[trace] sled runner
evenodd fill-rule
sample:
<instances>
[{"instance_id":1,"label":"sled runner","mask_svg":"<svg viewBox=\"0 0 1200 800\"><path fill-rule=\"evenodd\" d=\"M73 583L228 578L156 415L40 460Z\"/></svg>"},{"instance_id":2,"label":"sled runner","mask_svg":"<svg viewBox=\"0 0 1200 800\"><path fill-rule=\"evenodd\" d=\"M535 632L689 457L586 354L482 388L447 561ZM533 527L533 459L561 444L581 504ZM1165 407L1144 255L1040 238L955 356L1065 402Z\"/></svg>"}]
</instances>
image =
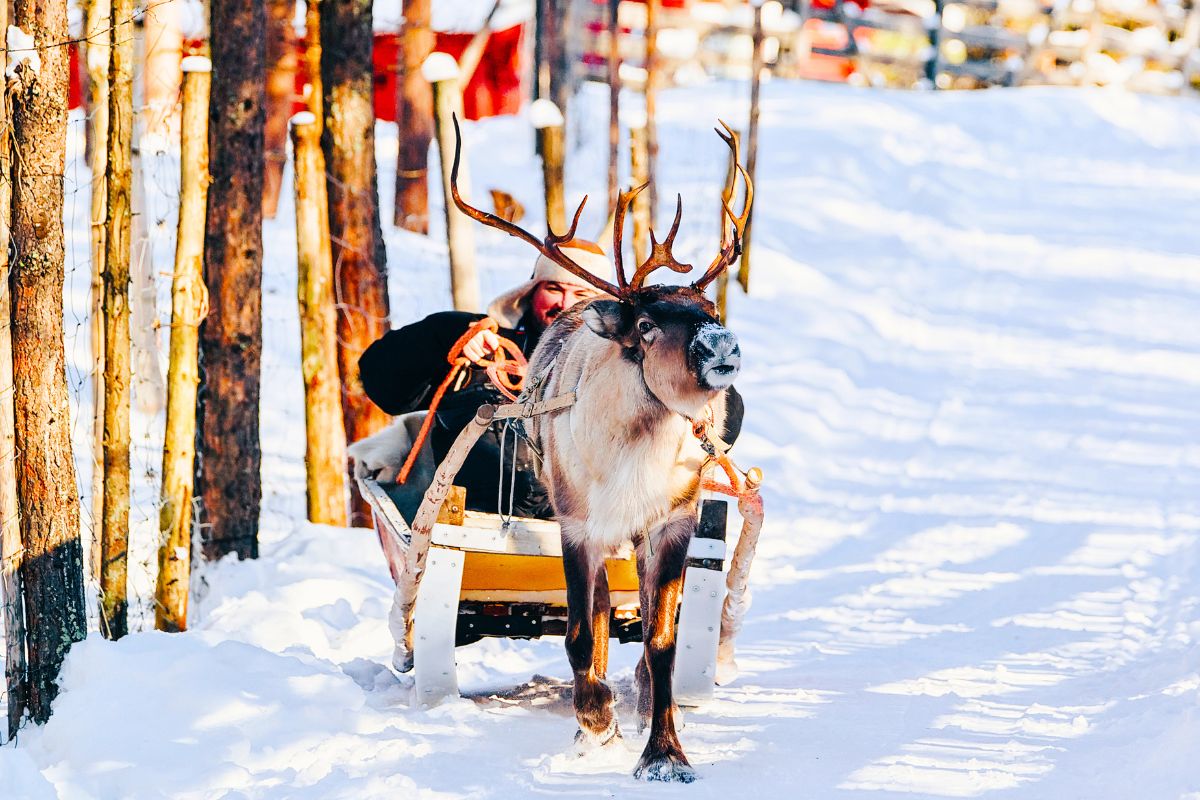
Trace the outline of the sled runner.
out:
<instances>
[{"instance_id":1,"label":"sled runner","mask_svg":"<svg viewBox=\"0 0 1200 800\"><path fill-rule=\"evenodd\" d=\"M374 524L398 589L389 624L398 643L394 663L402 672L413 668L418 701L428 706L458 692L454 648L487 637L529 638L566 633L567 603L559 526L553 521L509 517L465 510L465 491L452 483L469 449L494 419L510 419L555 410L543 402L481 407L439 466L418 507L411 488L381 483L369 477L358 477L359 490L373 509ZM699 525L688 551L674 672L674 689L679 705L697 705L711 696L715 682L725 683L737 676L732 645L748 604L747 579L762 521L758 470L750 470L737 503L744 522L729 571L725 576L727 501L703 499ZM621 642L642 640L636 562L632 545L627 542L607 563L611 610L611 636Z\"/></svg>"}]
</instances>

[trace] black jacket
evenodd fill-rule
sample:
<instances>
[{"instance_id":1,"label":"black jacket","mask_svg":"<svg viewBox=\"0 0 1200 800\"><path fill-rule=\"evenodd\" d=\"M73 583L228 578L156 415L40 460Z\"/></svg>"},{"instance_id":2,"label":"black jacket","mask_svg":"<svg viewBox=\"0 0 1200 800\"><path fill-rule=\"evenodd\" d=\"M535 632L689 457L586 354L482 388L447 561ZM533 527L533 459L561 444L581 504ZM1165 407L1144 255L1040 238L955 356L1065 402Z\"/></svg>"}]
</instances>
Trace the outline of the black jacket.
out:
<instances>
[{"instance_id":1,"label":"black jacket","mask_svg":"<svg viewBox=\"0 0 1200 800\"><path fill-rule=\"evenodd\" d=\"M428 409L432 396L451 368L446 356L456 341L483 315L454 311L436 313L384 335L365 351L359 361L360 378L366 395L386 413L396 415ZM456 481L467 488L467 508L495 513L499 510L497 499L502 490L502 509L508 511L509 479L515 458L516 472L513 513L519 516L547 518L554 516L545 490L534 476L536 454L523 437L522 429L514 424L508 432L504 448L504 474L501 486L501 439L504 434L504 423L496 422L467 457ZM509 402L490 382L484 370L471 367L448 390L440 403L430 440L435 459L440 463L455 439L481 404ZM721 438L731 445L740 431L744 408L741 397L731 386L727 394L727 421ZM500 328L497 334L516 343L528 359L536 346L538 338L524 322L515 329Z\"/></svg>"}]
</instances>

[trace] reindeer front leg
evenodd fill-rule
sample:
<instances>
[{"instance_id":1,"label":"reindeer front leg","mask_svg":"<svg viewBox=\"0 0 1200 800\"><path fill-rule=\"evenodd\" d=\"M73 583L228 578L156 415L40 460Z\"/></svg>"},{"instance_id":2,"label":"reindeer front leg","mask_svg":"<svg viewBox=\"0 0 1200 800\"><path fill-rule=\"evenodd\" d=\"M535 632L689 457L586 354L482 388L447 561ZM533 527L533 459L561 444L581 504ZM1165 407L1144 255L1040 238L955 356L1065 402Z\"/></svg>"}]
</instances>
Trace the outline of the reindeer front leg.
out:
<instances>
[{"instance_id":1,"label":"reindeer front leg","mask_svg":"<svg viewBox=\"0 0 1200 800\"><path fill-rule=\"evenodd\" d=\"M697 777L683 752L674 724L672 682L676 643L676 618L688 545L697 523L694 516L673 520L649 535L654 555L649 554L647 545L639 548L638 557L642 563L641 576L645 588L642 593L642 612L644 651L643 661L650 693L650 735L633 776L642 780L690 782Z\"/></svg>"},{"instance_id":2,"label":"reindeer front leg","mask_svg":"<svg viewBox=\"0 0 1200 800\"><path fill-rule=\"evenodd\" d=\"M582 745L604 745L619 735L614 710L614 700L612 692L602 679L596 663L597 651L607 654L607 639L599 648L595 637L601 628L607 637L607 622L602 626L596 624L595 602L598 591L598 572L606 567L601 554L588 551L587 545L577 544L581 538L571 535L574 529L582 534L582 525L563 521L563 559L567 588L568 619L566 637L566 649L574 676L574 706L580 729L575 740ZM607 615L607 581L605 575L604 582L605 611Z\"/></svg>"}]
</instances>

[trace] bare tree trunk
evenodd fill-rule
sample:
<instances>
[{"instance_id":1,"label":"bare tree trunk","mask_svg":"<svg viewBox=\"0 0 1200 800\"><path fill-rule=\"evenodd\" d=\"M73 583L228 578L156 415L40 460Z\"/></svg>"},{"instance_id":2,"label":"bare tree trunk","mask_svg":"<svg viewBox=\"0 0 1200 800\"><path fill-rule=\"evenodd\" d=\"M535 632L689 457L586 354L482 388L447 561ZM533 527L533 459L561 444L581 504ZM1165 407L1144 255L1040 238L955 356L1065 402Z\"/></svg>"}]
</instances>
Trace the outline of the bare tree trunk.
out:
<instances>
[{"instance_id":1,"label":"bare tree trunk","mask_svg":"<svg viewBox=\"0 0 1200 800\"><path fill-rule=\"evenodd\" d=\"M70 440L70 419L63 339L64 238L62 220L67 120L68 50L62 44L68 37L66 0L17 0L13 23L34 36L41 60L40 72L35 74L26 66L19 68L13 98L13 136L16 168L13 182L11 243L18 255L11 269L13 358L17 484L24 558L21 569L26 614L30 713L37 723L49 719L59 671L69 647L86 636L78 493Z\"/></svg>"},{"instance_id":2,"label":"bare tree trunk","mask_svg":"<svg viewBox=\"0 0 1200 800\"><path fill-rule=\"evenodd\" d=\"M130 497L129 455L130 431L130 345L129 306L132 122L133 0L113 0L112 9L114 23L109 72L109 113L110 129L108 137L106 239L104 278L105 407L104 418L104 492L101 542L100 599L100 629L107 638L117 639L127 634L127 552Z\"/></svg>"},{"instance_id":3,"label":"bare tree trunk","mask_svg":"<svg viewBox=\"0 0 1200 800\"><path fill-rule=\"evenodd\" d=\"M316 118L316 122L319 131L323 124L323 95L321 73L320 0L306 0L305 35L305 63L309 84L309 93L306 99L306 107Z\"/></svg>"},{"instance_id":4,"label":"bare tree trunk","mask_svg":"<svg viewBox=\"0 0 1200 800\"><path fill-rule=\"evenodd\" d=\"M754 10L751 91L747 149L747 173L751 182L755 179L758 137L761 76L764 66L763 44L764 34L762 19L762 3L755 5ZM738 274L738 281L743 291L748 293L751 264L751 239L753 220L753 210L747 220L743 237L742 251Z\"/></svg>"},{"instance_id":5,"label":"bare tree trunk","mask_svg":"<svg viewBox=\"0 0 1200 800\"><path fill-rule=\"evenodd\" d=\"M534 103L536 110L531 114L539 142L538 149L541 153L546 223L549 231L560 234L566 231L564 183L565 137L564 120L560 111L550 100L539 100Z\"/></svg>"},{"instance_id":6,"label":"bare tree trunk","mask_svg":"<svg viewBox=\"0 0 1200 800\"><path fill-rule=\"evenodd\" d=\"M571 0L550 0L552 12L547 31L547 56L550 63L549 72L549 97L562 112L565 121L568 117L568 106L571 94L573 71L569 43L569 35L571 19Z\"/></svg>"},{"instance_id":7,"label":"bare tree trunk","mask_svg":"<svg viewBox=\"0 0 1200 800\"><path fill-rule=\"evenodd\" d=\"M321 65L325 117L321 139L328 171L327 185L334 270L338 307L338 361L343 393L343 416L347 442L360 440L388 424L390 418L364 395L358 371L358 360L364 350L389 329L386 258L382 237L376 175L373 99L372 94L372 6L359 0L322 0L320 20L323 54ZM366 503L355 494L351 524L369 524L370 516Z\"/></svg>"},{"instance_id":8,"label":"bare tree trunk","mask_svg":"<svg viewBox=\"0 0 1200 800\"><path fill-rule=\"evenodd\" d=\"M620 0L608 0L608 17L609 49L607 63L610 92L609 147L608 182L608 213L611 218L615 213L619 190L619 159L620 129L619 104L621 81L619 72L620 60L620 29L618 15Z\"/></svg>"},{"instance_id":9,"label":"bare tree trunk","mask_svg":"<svg viewBox=\"0 0 1200 800\"><path fill-rule=\"evenodd\" d=\"M11 320L12 300L10 292L8 248L0 247L0 602L3 606L5 649L5 682L7 697L7 720L5 741L15 736L26 706L26 669L24 616L19 573L22 557L15 460L14 405ZM6 140L0 146L0 242L10 242L11 198L12 188L10 142ZM0 103L0 130L8 131L9 122L6 103ZM8 24L7 1L0 4L0 30L6 31ZM0 53L0 75L7 67L7 50Z\"/></svg>"},{"instance_id":10,"label":"bare tree trunk","mask_svg":"<svg viewBox=\"0 0 1200 800\"><path fill-rule=\"evenodd\" d=\"M90 326L92 358L93 429L92 452L90 574L93 580L99 581L101 559L100 546L100 533L103 514L103 488L104 394L103 271L105 247L105 226L107 199L108 73L111 14L110 0L91 0L87 11L86 30L88 41L86 58L89 77L90 106L89 111L91 194L91 303Z\"/></svg>"},{"instance_id":11,"label":"bare tree trunk","mask_svg":"<svg viewBox=\"0 0 1200 800\"><path fill-rule=\"evenodd\" d=\"M210 0L213 74L209 110L210 171L212 178L207 207L204 263L211 308L200 329L202 374L198 416L199 438L196 491L201 500L204 557L215 559L232 552L243 558L257 558L261 490L259 426L261 355L262 203L265 112L265 8L263 0Z\"/></svg>"},{"instance_id":12,"label":"bare tree trunk","mask_svg":"<svg viewBox=\"0 0 1200 800\"><path fill-rule=\"evenodd\" d=\"M435 129L438 145L450 266L450 280L454 309L462 311L478 312L480 306L472 221L456 207L452 199L450 181L455 150L454 117L462 118L462 96L454 60L446 54L436 52L427 61L422 71L433 86ZM460 160L458 180L468 199L470 182L467 158L463 156Z\"/></svg>"},{"instance_id":13,"label":"bare tree trunk","mask_svg":"<svg viewBox=\"0 0 1200 800\"><path fill-rule=\"evenodd\" d=\"M394 224L407 230L428 234L428 153L433 134L432 92L429 84L421 74L421 65L434 47L434 35L430 27L430 0L405 0L403 7L404 18L403 41L403 72L399 75L398 120L400 135L394 208Z\"/></svg>"},{"instance_id":14,"label":"bare tree trunk","mask_svg":"<svg viewBox=\"0 0 1200 800\"><path fill-rule=\"evenodd\" d=\"M340 382L337 367L336 313L324 161L315 116L305 114L294 117L292 131L295 174L296 225L298 249L298 297L301 323L302 363L305 391L307 513L310 522L344 527L347 523L347 499L345 482L346 448L342 417Z\"/></svg>"},{"instance_id":15,"label":"bare tree trunk","mask_svg":"<svg viewBox=\"0 0 1200 800\"><path fill-rule=\"evenodd\" d=\"M142 81L144 113L142 131L161 148L173 141L179 130L178 102L182 79L181 65L183 44L182 28L180 24L181 8L179 3L151 1L145 4L146 11L143 16L144 66Z\"/></svg>"},{"instance_id":16,"label":"bare tree trunk","mask_svg":"<svg viewBox=\"0 0 1200 800\"><path fill-rule=\"evenodd\" d=\"M181 120L181 191L172 292L172 319L159 529L160 543L156 589L156 629L171 632L186 631L190 580L196 428L196 401L199 378L198 355L199 325L207 310L207 293L203 278L203 254L207 195L210 178L208 171L208 123L211 62L203 57L190 57L184 61L183 106Z\"/></svg>"},{"instance_id":17,"label":"bare tree trunk","mask_svg":"<svg viewBox=\"0 0 1200 800\"><path fill-rule=\"evenodd\" d=\"M650 181L648 158L648 141L647 128L644 120L638 119L630 124L631 185L640 186ZM640 265L649 255L650 205L647 192L643 191L636 196L633 203L633 239L632 243L635 262Z\"/></svg>"},{"instance_id":18,"label":"bare tree trunk","mask_svg":"<svg viewBox=\"0 0 1200 800\"><path fill-rule=\"evenodd\" d=\"M293 0L268 0L268 33L266 46L267 72L266 82L267 110L265 133L265 163L263 209L264 218L275 219L287 155L288 121L291 117L297 59L292 23L295 7Z\"/></svg>"},{"instance_id":19,"label":"bare tree trunk","mask_svg":"<svg viewBox=\"0 0 1200 800\"><path fill-rule=\"evenodd\" d=\"M659 71L657 52L658 13L660 0L646 0L647 21L644 35L645 39L645 65L646 72L644 92L645 91L647 172L649 185L646 192L649 209L649 224L653 226L658 206L657 179L657 167L658 145L656 112Z\"/></svg>"}]
</instances>

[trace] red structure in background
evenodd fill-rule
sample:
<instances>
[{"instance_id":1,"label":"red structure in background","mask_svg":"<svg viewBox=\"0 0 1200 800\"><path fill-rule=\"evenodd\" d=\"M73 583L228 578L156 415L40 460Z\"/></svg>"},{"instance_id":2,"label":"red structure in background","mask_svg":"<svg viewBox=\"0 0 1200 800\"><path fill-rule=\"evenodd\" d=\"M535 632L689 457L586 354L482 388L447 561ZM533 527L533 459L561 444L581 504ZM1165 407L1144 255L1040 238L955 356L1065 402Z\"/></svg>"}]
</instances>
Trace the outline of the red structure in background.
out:
<instances>
[{"instance_id":1,"label":"red structure in background","mask_svg":"<svg viewBox=\"0 0 1200 800\"><path fill-rule=\"evenodd\" d=\"M479 65L464 90L464 112L468 120L519 112L522 96L522 48L524 25L520 24L501 31L492 32ZM394 122L396 118L397 96L397 71L399 60L400 34L376 33L374 41L374 108L377 119ZM79 57L79 46L73 43L70 47L70 69L69 106L74 109L82 105L87 73ZM447 53L458 59L473 37L471 33L450 33L436 32L435 50ZM300 57L296 79L296 111L304 111L303 96L308 79L303 58L303 42L298 40L296 44ZM185 55L203 52L203 42L199 40L184 40Z\"/></svg>"},{"instance_id":2,"label":"red structure in background","mask_svg":"<svg viewBox=\"0 0 1200 800\"><path fill-rule=\"evenodd\" d=\"M476 120L484 117L519 113L522 95L522 48L524 25L516 25L504 30L492 32L479 65L464 89L464 113L467 119ZM397 65L399 61L401 34L376 34L374 46L374 107L377 120L396 121L397 91ZM434 49L459 59L473 37L472 33L454 33L436 32Z\"/></svg>"}]
</instances>

